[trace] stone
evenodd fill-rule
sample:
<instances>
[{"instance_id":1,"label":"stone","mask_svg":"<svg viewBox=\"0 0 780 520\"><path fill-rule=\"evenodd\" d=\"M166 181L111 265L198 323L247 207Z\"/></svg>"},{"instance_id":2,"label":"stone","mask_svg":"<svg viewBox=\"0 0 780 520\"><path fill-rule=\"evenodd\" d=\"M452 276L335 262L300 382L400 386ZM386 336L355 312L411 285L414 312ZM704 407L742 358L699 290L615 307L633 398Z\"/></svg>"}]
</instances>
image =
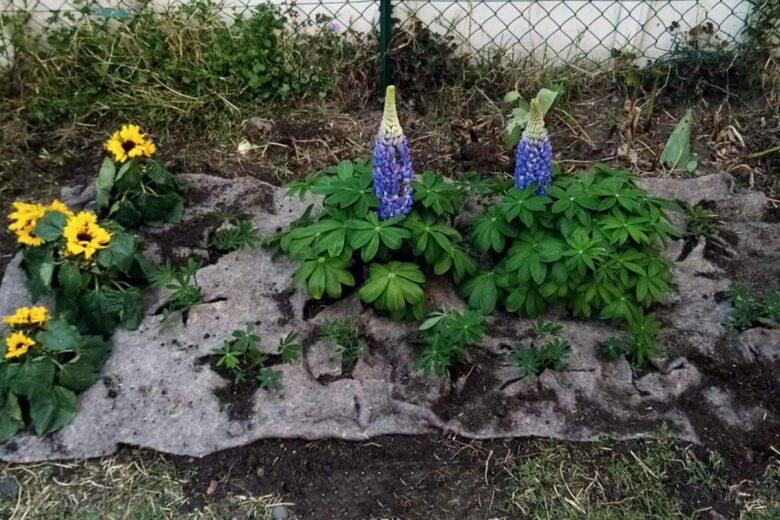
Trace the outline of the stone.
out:
<instances>
[{"instance_id":1,"label":"stone","mask_svg":"<svg viewBox=\"0 0 780 520\"><path fill-rule=\"evenodd\" d=\"M0 478L0 499L16 499L21 491L21 484L15 476L5 476Z\"/></svg>"},{"instance_id":2,"label":"stone","mask_svg":"<svg viewBox=\"0 0 780 520\"><path fill-rule=\"evenodd\" d=\"M280 505L272 506L271 512L271 516L273 520L292 520L292 516L288 508L284 506Z\"/></svg>"},{"instance_id":3,"label":"stone","mask_svg":"<svg viewBox=\"0 0 780 520\"><path fill-rule=\"evenodd\" d=\"M384 434L457 434L467 438L541 436L588 442L605 436L628 439L655 435L659 423L666 422L677 438L697 443L713 424L700 422L700 411L690 403L700 403L714 415L717 428L738 435L757 425L767 428L780 424L771 394L753 396L750 404L740 400L740 382L714 378L735 366L763 363L764 371L754 371L767 388L780 389L780 374L777 330L755 329L738 335L724 327L732 308L719 296L731 282L726 278L743 265L764 269L771 284L772 263L779 257L778 225L754 220L757 197L740 197L731 205L733 186L730 176L718 174L687 180L643 180L656 194L667 194L690 201L713 200L733 211L723 230L738 237L733 259L715 262L704 242L686 252L682 240L672 244L666 254L674 263L673 295L655 310L664 325L662 336L669 361L644 375L635 374L625 358L611 364L599 358L599 343L624 332L602 321L571 319L564 309L552 308L547 317L560 323L571 348L567 371L545 371L537 377L520 377L512 357L513 350L532 341L532 321L500 312L488 318L483 345L469 349L467 362L453 369L453 377L424 377L415 365L421 350L416 322L394 321L361 303L356 290L335 304L313 302L303 288L290 285L298 263L272 250L258 248L217 255L196 273L205 301L162 325L158 312L165 302L166 290L147 290L147 313L138 331L117 330L101 382L79 395L79 413L70 425L42 440L24 431L0 448L0 459L15 462L94 457L111 454L124 444L175 454L198 457L265 438L342 439L361 441ZM218 397L229 382L208 368L209 355L233 330L254 324L266 351L274 354L279 340L293 330L300 334L304 356L294 364L274 366L282 372L283 389L274 393L258 390L247 398L248 417L231 419L229 405ZM184 216L184 224L211 218L221 207L239 208L266 237L285 228L316 200L285 198L284 191L253 178L224 179L202 175L184 175L190 202ZM348 373L343 372L336 346L317 340L319 328L327 319L359 319L369 350ZM18 257L7 268L0 291L0 311L7 313L29 301ZM465 308L447 278L431 278L428 285L430 307ZM164 252L165 230L146 230L150 251ZM85 200L87 190L72 190L73 200Z\"/></svg>"}]
</instances>

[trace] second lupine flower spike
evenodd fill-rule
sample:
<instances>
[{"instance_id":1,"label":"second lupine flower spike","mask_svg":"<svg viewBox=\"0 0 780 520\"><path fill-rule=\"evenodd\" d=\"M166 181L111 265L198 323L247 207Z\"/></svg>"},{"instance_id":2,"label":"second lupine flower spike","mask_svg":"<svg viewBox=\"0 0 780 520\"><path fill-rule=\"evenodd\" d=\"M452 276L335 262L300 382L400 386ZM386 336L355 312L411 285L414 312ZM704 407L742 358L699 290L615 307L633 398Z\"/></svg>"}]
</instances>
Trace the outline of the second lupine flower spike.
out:
<instances>
[{"instance_id":1,"label":"second lupine flower spike","mask_svg":"<svg viewBox=\"0 0 780 520\"><path fill-rule=\"evenodd\" d=\"M393 217L410 213L413 204L412 181L412 164L408 141L404 135L397 114L395 102L395 86L387 86L383 116L375 144L373 158L373 178L376 196L379 200L378 216L383 220Z\"/></svg>"},{"instance_id":2,"label":"second lupine flower spike","mask_svg":"<svg viewBox=\"0 0 780 520\"><path fill-rule=\"evenodd\" d=\"M533 184L538 186L537 193L544 193L552 181L552 149L548 133L544 124L544 118L538 99L531 100L527 124L516 150L516 163L514 175L516 186L522 190Z\"/></svg>"}]
</instances>

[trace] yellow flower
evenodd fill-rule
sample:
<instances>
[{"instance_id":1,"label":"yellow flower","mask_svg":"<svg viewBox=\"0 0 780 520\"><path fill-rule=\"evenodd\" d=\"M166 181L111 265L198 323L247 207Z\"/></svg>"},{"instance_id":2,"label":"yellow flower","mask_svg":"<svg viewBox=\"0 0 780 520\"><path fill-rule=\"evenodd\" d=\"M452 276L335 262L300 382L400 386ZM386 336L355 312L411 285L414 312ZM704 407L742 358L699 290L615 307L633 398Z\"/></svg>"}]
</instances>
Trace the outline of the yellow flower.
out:
<instances>
[{"instance_id":1,"label":"yellow flower","mask_svg":"<svg viewBox=\"0 0 780 520\"><path fill-rule=\"evenodd\" d=\"M3 322L7 324L12 326L21 325L25 325L30 323L30 308L22 307L17 309L13 315L3 317Z\"/></svg>"},{"instance_id":2,"label":"yellow flower","mask_svg":"<svg viewBox=\"0 0 780 520\"><path fill-rule=\"evenodd\" d=\"M29 323L35 325L41 325L50 320L50 316L46 307L42 306L36 306L28 309L29 313Z\"/></svg>"},{"instance_id":3,"label":"yellow flower","mask_svg":"<svg viewBox=\"0 0 780 520\"><path fill-rule=\"evenodd\" d=\"M131 158L138 157L150 157L156 152L156 145L143 133L138 125L127 124L122 126L120 130L116 131L112 136L105 144L105 148L114 155L115 160L121 164Z\"/></svg>"},{"instance_id":4,"label":"yellow flower","mask_svg":"<svg viewBox=\"0 0 780 520\"><path fill-rule=\"evenodd\" d=\"M3 322L11 326L28 325L28 324L41 325L50 319L47 308L43 306L38 306L34 307L18 307L13 315L3 317Z\"/></svg>"},{"instance_id":5,"label":"yellow flower","mask_svg":"<svg viewBox=\"0 0 780 520\"><path fill-rule=\"evenodd\" d=\"M15 332L6 338L6 350L5 359L12 359L24 355L28 351L30 347L36 344L35 341L27 336L22 332Z\"/></svg>"},{"instance_id":6,"label":"yellow flower","mask_svg":"<svg viewBox=\"0 0 780 520\"><path fill-rule=\"evenodd\" d=\"M69 219L62 233L67 241L66 246L66 254L75 255L83 254L85 258L90 259L96 251L108 247L112 235L109 233L97 223L97 216L91 212L83 211Z\"/></svg>"},{"instance_id":7,"label":"yellow flower","mask_svg":"<svg viewBox=\"0 0 780 520\"><path fill-rule=\"evenodd\" d=\"M42 239L33 235L37 222L46 214L46 207L39 204L31 204L18 201L13 202L14 211L7 216L12 222L8 227L9 231L14 231L17 235L17 239L19 243L31 246L41 246L44 242Z\"/></svg>"},{"instance_id":8,"label":"yellow flower","mask_svg":"<svg viewBox=\"0 0 780 520\"><path fill-rule=\"evenodd\" d=\"M74 213L63 203L57 199L54 199L47 209L49 210L62 212L64 214L69 218L74 216Z\"/></svg>"}]
</instances>

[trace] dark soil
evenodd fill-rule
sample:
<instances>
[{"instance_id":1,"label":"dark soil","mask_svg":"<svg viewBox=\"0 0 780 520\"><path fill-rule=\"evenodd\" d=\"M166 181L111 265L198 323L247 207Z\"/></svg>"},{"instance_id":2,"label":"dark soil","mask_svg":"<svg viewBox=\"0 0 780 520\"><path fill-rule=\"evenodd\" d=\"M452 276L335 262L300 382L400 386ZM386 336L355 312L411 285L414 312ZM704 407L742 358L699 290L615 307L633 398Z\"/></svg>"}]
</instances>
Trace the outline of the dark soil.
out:
<instances>
[{"instance_id":1,"label":"dark soil","mask_svg":"<svg viewBox=\"0 0 780 520\"><path fill-rule=\"evenodd\" d=\"M189 509L196 508L207 500L217 500L229 493L265 493L276 491L294 503L294 513L303 519L325 519L414 518L483 519L502 510L504 497L496 496L495 484L502 478L501 466L494 462L504 460L511 452L512 441L485 443L474 449L465 446L447 445L435 437L410 437L395 436L377 438L362 444L342 441L310 442L299 440L261 441L237 450L229 450L198 460L178 459L176 463L196 472L188 484L190 500L185 506ZM207 499L204 492L213 480L219 483L216 493ZM486 463L485 458L489 452L494 463Z\"/></svg>"}]
</instances>

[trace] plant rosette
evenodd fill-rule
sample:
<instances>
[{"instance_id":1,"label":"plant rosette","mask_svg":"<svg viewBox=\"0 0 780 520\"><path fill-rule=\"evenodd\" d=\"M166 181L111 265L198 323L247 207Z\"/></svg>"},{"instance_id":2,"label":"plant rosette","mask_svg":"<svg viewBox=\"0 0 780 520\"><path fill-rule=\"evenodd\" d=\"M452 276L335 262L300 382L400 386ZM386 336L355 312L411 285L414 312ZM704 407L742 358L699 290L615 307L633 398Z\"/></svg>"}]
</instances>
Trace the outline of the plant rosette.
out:
<instances>
[{"instance_id":1,"label":"plant rosette","mask_svg":"<svg viewBox=\"0 0 780 520\"><path fill-rule=\"evenodd\" d=\"M77 411L76 394L87 389L99 379L101 369L110 351L110 345L99 336L83 335L62 317L52 319L46 307L19 307L13 315L5 316L2 321L10 328L1 346L3 350L0 359L0 443L10 439L21 429L31 424L37 435L43 437L61 428L71 422Z\"/></svg>"},{"instance_id":2,"label":"plant rosette","mask_svg":"<svg viewBox=\"0 0 780 520\"><path fill-rule=\"evenodd\" d=\"M49 206L14 202L15 211L9 215L11 222L9 229L17 233L18 242L22 248L22 266L32 298L36 301L45 296L53 296L56 303L57 313L76 325L81 333L109 336L118 324L129 329L137 328L143 316L143 303L138 285L146 282L145 261L141 252L141 241L136 235L125 232L121 226L111 221L100 221L94 213L83 211L77 214L55 199Z\"/></svg>"},{"instance_id":3,"label":"plant rosette","mask_svg":"<svg viewBox=\"0 0 780 520\"><path fill-rule=\"evenodd\" d=\"M176 177L155 156L157 149L153 141L136 125L126 124L116 131L105 144L105 149L113 155L104 159L97 178L97 203L99 213L114 220L126 228L135 228L141 225L159 226L165 223L177 223L181 221L183 210L182 186Z\"/></svg>"}]
</instances>

